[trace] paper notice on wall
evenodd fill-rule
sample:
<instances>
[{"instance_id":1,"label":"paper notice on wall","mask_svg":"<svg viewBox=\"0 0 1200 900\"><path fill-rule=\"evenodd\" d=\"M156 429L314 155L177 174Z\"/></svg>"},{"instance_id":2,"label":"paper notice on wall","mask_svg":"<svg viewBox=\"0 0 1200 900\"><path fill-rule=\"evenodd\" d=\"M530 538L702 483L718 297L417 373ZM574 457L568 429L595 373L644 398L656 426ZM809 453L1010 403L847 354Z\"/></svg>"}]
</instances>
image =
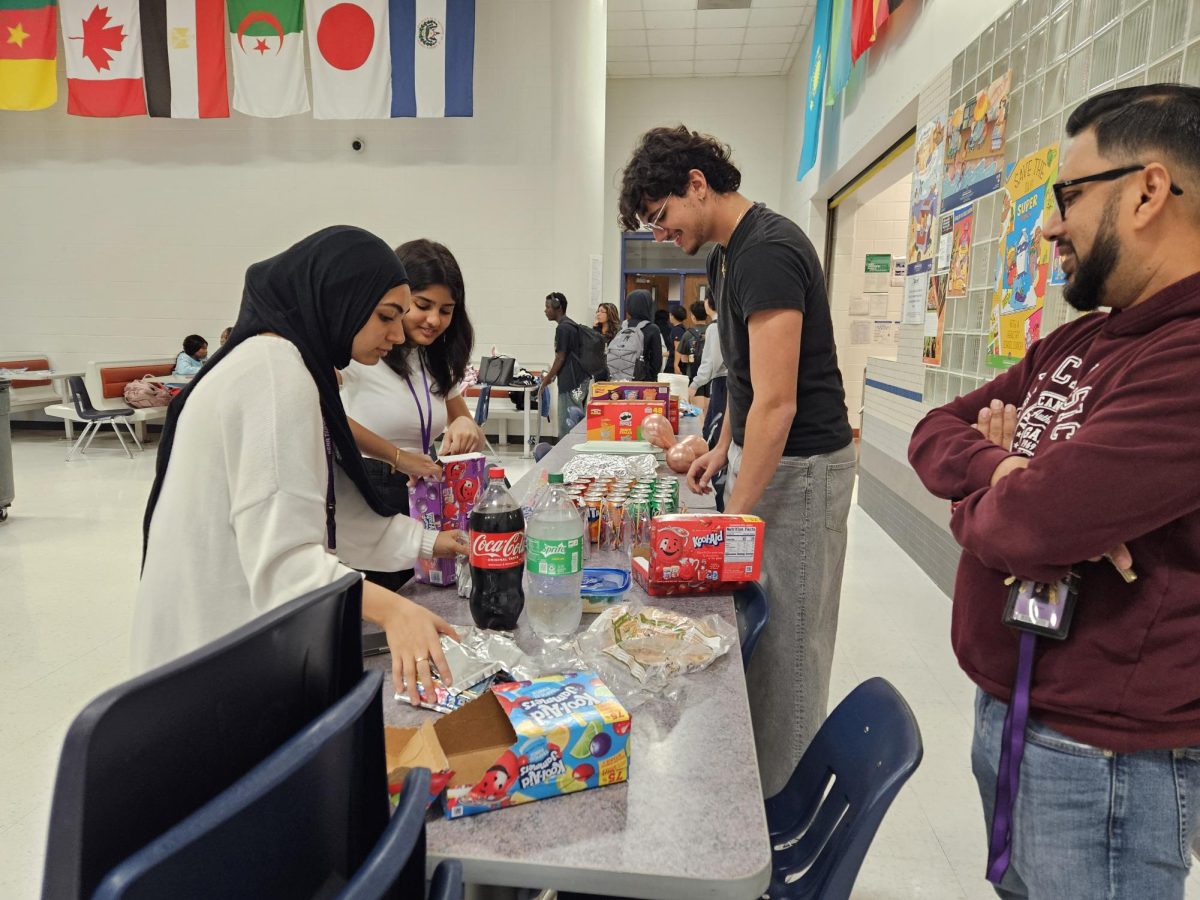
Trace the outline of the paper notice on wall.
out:
<instances>
[{"instance_id":1,"label":"paper notice on wall","mask_svg":"<svg viewBox=\"0 0 1200 900\"><path fill-rule=\"evenodd\" d=\"M904 256L894 257L893 258L889 287L903 287L907 269L907 260Z\"/></svg>"},{"instance_id":2,"label":"paper notice on wall","mask_svg":"<svg viewBox=\"0 0 1200 900\"><path fill-rule=\"evenodd\" d=\"M953 213L946 213L939 217L939 238L935 269L938 274L946 273L950 267L953 242L953 229L954 217Z\"/></svg>"},{"instance_id":3,"label":"paper notice on wall","mask_svg":"<svg viewBox=\"0 0 1200 900\"><path fill-rule=\"evenodd\" d=\"M891 254L866 254L864 292L885 292L888 288L891 269Z\"/></svg>"},{"instance_id":4,"label":"paper notice on wall","mask_svg":"<svg viewBox=\"0 0 1200 900\"><path fill-rule=\"evenodd\" d=\"M869 315L869 305L867 296L853 295L849 299L849 314L852 316L865 316Z\"/></svg>"},{"instance_id":5,"label":"paper notice on wall","mask_svg":"<svg viewBox=\"0 0 1200 900\"><path fill-rule=\"evenodd\" d=\"M929 280L929 272L909 276L906 278L902 317L903 324L921 324L925 322L926 302Z\"/></svg>"},{"instance_id":6,"label":"paper notice on wall","mask_svg":"<svg viewBox=\"0 0 1200 900\"><path fill-rule=\"evenodd\" d=\"M877 320L873 322L872 333L872 343L878 345L884 344L891 345L898 341L900 322L892 320Z\"/></svg>"},{"instance_id":7,"label":"paper notice on wall","mask_svg":"<svg viewBox=\"0 0 1200 900\"><path fill-rule=\"evenodd\" d=\"M888 294L871 294L866 296L868 297L869 308L868 315L876 319L886 318L888 314L890 298Z\"/></svg>"},{"instance_id":8,"label":"paper notice on wall","mask_svg":"<svg viewBox=\"0 0 1200 900\"><path fill-rule=\"evenodd\" d=\"M851 327L851 344L856 345L863 345L870 344L872 340L873 324L872 320L855 320L850 323Z\"/></svg>"},{"instance_id":9,"label":"paper notice on wall","mask_svg":"<svg viewBox=\"0 0 1200 900\"><path fill-rule=\"evenodd\" d=\"M589 288L589 293L591 304L593 309L598 307L602 300L603 258L601 255L590 255Z\"/></svg>"}]
</instances>

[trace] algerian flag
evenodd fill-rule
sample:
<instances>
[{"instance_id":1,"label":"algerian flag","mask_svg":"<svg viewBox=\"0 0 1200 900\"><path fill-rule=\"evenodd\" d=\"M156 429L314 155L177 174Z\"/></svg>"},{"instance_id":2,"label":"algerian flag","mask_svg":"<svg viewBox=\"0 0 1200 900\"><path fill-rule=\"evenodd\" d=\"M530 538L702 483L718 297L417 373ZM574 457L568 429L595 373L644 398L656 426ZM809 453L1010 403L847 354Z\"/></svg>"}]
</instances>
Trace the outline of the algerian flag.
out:
<instances>
[{"instance_id":1,"label":"algerian flag","mask_svg":"<svg viewBox=\"0 0 1200 900\"><path fill-rule=\"evenodd\" d=\"M392 116L440 117L473 115L473 69L475 26L475 0L392 0L390 15L392 66Z\"/></svg>"},{"instance_id":2,"label":"algerian flag","mask_svg":"<svg viewBox=\"0 0 1200 900\"><path fill-rule=\"evenodd\" d=\"M310 57L312 69L314 119L352 119L389 118L391 105L390 54L388 44L388 0L308 0L306 7Z\"/></svg>"},{"instance_id":3,"label":"algerian flag","mask_svg":"<svg viewBox=\"0 0 1200 900\"><path fill-rule=\"evenodd\" d=\"M303 36L303 0L229 0L227 4L235 85L233 108L248 115L263 117L282 117L307 111L309 107L304 67Z\"/></svg>"}]
</instances>

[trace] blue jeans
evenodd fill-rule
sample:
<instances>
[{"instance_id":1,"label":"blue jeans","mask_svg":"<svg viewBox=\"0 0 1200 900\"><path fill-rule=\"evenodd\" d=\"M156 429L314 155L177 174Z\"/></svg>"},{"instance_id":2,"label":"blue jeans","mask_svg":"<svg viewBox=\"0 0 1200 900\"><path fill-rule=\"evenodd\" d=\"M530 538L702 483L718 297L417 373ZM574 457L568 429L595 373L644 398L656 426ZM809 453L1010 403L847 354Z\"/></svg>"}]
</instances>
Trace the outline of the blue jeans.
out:
<instances>
[{"instance_id":1,"label":"blue jeans","mask_svg":"<svg viewBox=\"0 0 1200 900\"><path fill-rule=\"evenodd\" d=\"M996 893L1003 898L1106 900L1182 900L1191 858L1190 846L1200 824L1200 747L1121 754L1084 744L1029 719L1013 825L1013 846L1010 867ZM1002 728L1008 706L979 689L976 698L972 766L979 787L988 834L991 828Z\"/></svg>"}]
</instances>

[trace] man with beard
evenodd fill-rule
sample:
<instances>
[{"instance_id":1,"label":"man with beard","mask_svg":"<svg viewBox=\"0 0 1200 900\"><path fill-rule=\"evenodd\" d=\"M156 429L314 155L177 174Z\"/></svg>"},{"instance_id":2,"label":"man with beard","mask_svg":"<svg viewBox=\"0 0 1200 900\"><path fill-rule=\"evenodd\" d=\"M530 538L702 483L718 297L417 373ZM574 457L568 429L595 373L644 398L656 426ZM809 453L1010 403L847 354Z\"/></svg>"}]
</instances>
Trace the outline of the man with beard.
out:
<instances>
[{"instance_id":1,"label":"man with beard","mask_svg":"<svg viewBox=\"0 0 1200 900\"><path fill-rule=\"evenodd\" d=\"M823 274L815 248L795 223L739 194L740 173L730 160L730 148L712 137L680 127L653 129L642 136L622 177L620 219L627 230L648 229L657 241L671 241L690 255L710 241L716 244L707 259L707 278L716 296L720 342L727 369L727 411L716 446L693 463L687 477L690 489L709 493L712 479L728 465L724 512L759 515L766 523L761 580L770 605L770 619L746 674L762 785L767 797L782 789L825 715L846 546L846 529L856 462Z\"/></svg>"},{"instance_id":2,"label":"man with beard","mask_svg":"<svg viewBox=\"0 0 1200 900\"><path fill-rule=\"evenodd\" d=\"M963 548L955 586L951 638L959 663L977 688L972 759L990 835L988 875L1002 897L1182 898L1200 799L1200 366L1200 87L1159 84L1107 92L1087 100L1069 116L1054 213L1043 236L1056 242L1068 280L1063 296L1078 311L1109 307L1066 324L1031 346L1024 360L982 388L928 414L914 431L908 456L929 491L953 501L950 529ZM1077 579L1073 621L1058 641L1005 622L1009 576L1041 586L1059 584L1070 573Z\"/></svg>"}]
</instances>

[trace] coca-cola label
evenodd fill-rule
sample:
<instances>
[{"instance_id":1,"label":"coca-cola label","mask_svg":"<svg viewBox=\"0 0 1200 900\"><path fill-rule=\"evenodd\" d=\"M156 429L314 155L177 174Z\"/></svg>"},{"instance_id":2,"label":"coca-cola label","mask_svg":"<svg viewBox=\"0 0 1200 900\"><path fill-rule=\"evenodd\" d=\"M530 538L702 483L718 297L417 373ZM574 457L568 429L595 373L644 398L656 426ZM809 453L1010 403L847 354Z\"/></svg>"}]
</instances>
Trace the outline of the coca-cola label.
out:
<instances>
[{"instance_id":1,"label":"coca-cola label","mask_svg":"<svg viewBox=\"0 0 1200 900\"><path fill-rule=\"evenodd\" d=\"M495 533L470 531L470 561L472 566L484 569L507 569L524 563L525 543L524 530L505 533Z\"/></svg>"}]
</instances>

